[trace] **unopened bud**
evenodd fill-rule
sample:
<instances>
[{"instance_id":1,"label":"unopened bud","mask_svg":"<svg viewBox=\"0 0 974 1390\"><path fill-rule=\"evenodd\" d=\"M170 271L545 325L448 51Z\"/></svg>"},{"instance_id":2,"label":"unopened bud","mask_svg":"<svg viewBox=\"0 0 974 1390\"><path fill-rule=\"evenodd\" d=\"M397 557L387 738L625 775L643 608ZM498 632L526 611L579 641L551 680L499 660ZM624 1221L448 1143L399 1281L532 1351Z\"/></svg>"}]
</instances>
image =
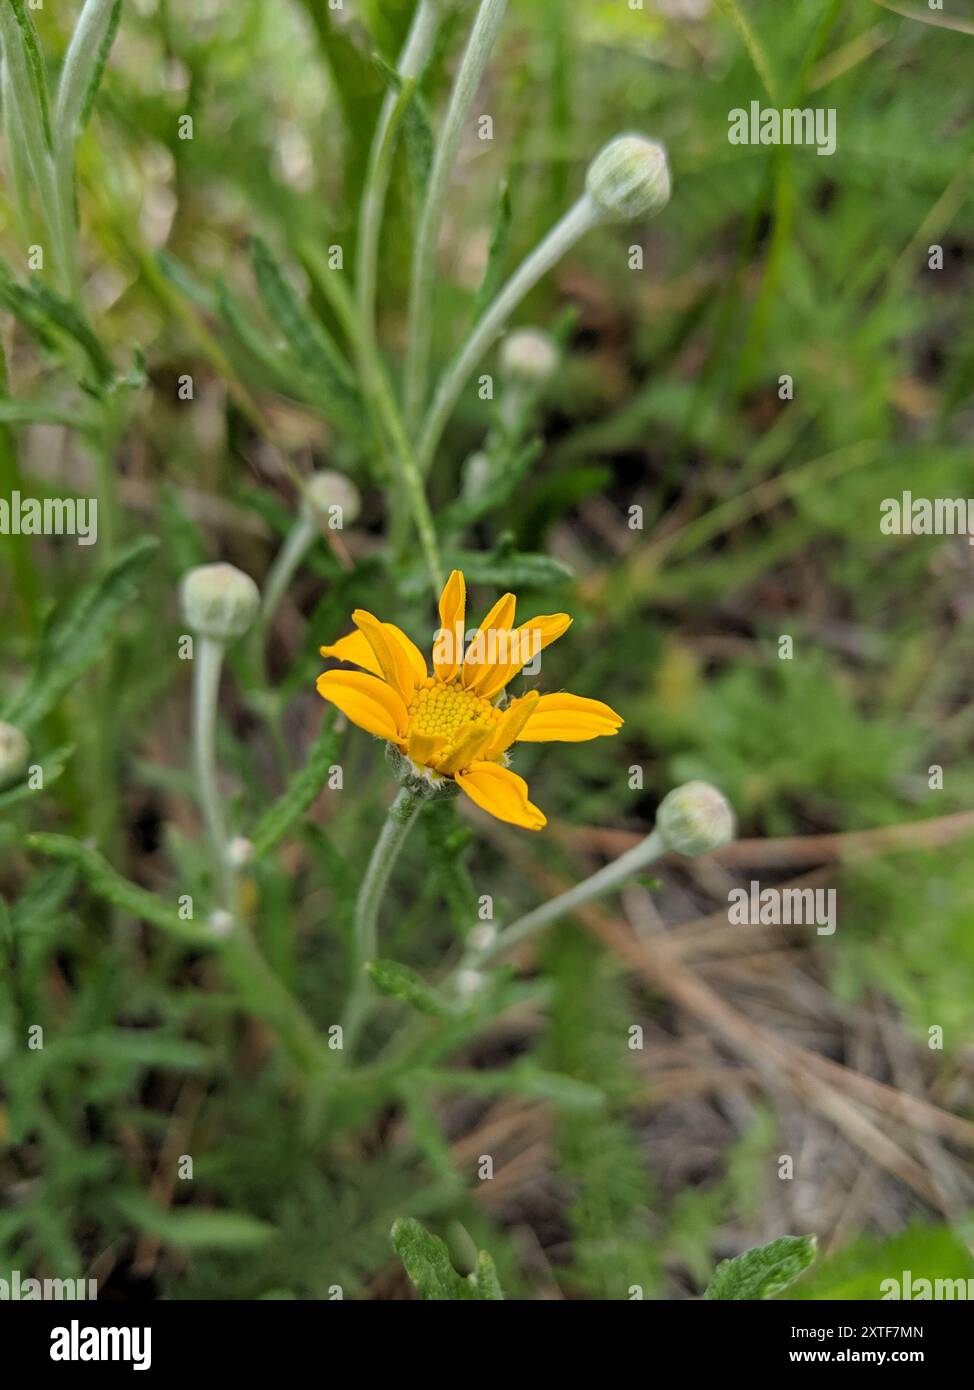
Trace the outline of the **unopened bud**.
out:
<instances>
[{"instance_id":1,"label":"unopened bud","mask_svg":"<svg viewBox=\"0 0 974 1390\"><path fill-rule=\"evenodd\" d=\"M711 785L702 781L691 781L671 791L662 801L657 811L656 829L668 850L687 856L693 856L716 850L731 842L735 833L735 818L732 808L721 792Z\"/></svg>"},{"instance_id":2,"label":"unopened bud","mask_svg":"<svg viewBox=\"0 0 974 1390\"><path fill-rule=\"evenodd\" d=\"M648 217L662 210L670 198L671 184L666 151L662 144L638 134L626 134L615 138L591 161L586 180L586 191L605 220L623 222Z\"/></svg>"},{"instance_id":3,"label":"unopened bud","mask_svg":"<svg viewBox=\"0 0 974 1390\"><path fill-rule=\"evenodd\" d=\"M540 383L550 376L556 368L558 360L557 350L551 338L541 330L525 328L510 333L503 341L500 351L500 363L503 376L533 383Z\"/></svg>"},{"instance_id":4,"label":"unopened bud","mask_svg":"<svg viewBox=\"0 0 974 1390\"><path fill-rule=\"evenodd\" d=\"M222 908L212 911L208 918L208 927L214 937L224 939L230 936L234 928L234 919L231 913Z\"/></svg>"},{"instance_id":5,"label":"unopened bud","mask_svg":"<svg viewBox=\"0 0 974 1390\"><path fill-rule=\"evenodd\" d=\"M361 498L357 487L346 475L336 471L325 470L314 473L305 484L305 500L310 509L327 520L333 507L341 507L343 522L352 522L359 516L361 508Z\"/></svg>"},{"instance_id":6,"label":"unopened bud","mask_svg":"<svg viewBox=\"0 0 974 1390\"><path fill-rule=\"evenodd\" d=\"M245 837L237 836L230 841L227 851L227 858L231 867L237 869L242 867L249 862L253 854L253 843Z\"/></svg>"},{"instance_id":7,"label":"unopened bud","mask_svg":"<svg viewBox=\"0 0 974 1390\"><path fill-rule=\"evenodd\" d=\"M259 591L253 579L227 562L196 567L184 576L181 593L185 621L193 632L222 643L230 642L243 635L256 618L260 605Z\"/></svg>"},{"instance_id":8,"label":"unopened bud","mask_svg":"<svg viewBox=\"0 0 974 1390\"><path fill-rule=\"evenodd\" d=\"M5 786L20 774L26 765L29 752L28 740L18 728L0 721L0 786Z\"/></svg>"}]
</instances>

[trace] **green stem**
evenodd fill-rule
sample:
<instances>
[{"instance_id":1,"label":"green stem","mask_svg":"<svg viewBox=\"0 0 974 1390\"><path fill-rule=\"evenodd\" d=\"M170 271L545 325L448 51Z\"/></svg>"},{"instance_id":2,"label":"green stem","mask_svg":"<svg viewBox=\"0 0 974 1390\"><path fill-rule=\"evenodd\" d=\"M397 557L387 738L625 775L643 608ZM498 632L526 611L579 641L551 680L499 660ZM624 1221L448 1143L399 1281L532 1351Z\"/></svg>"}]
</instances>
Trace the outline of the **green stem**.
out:
<instances>
[{"instance_id":1,"label":"green stem","mask_svg":"<svg viewBox=\"0 0 974 1390\"><path fill-rule=\"evenodd\" d=\"M348 291L340 282L335 272L322 272L317 278L320 286L329 299L354 349L370 409L390 444L398 479L405 493L417 532L434 592L438 594L444 583L444 573L436 534L415 452L409 440L374 340L363 332Z\"/></svg>"},{"instance_id":2,"label":"green stem","mask_svg":"<svg viewBox=\"0 0 974 1390\"><path fill-rule=\"evenodd\" d=\"M411 432L418 422L425 398L432 333L432 315L437 244L451 179L462 134L505 12L507 0L482 0L458 73L434 157L414 247L409 315L409 333L405 385L406 420Z\"/></svg>"},{"instance_id":3,"label":"green stem","mask_svg":"<svg viewBox=\"0 0 974 1390\"><path fill-rule=\"evenodd\" d=\"M494 942L465 963L464 968L482 965L500 957L538 931L593 899L614 891L628 879L662 856L666 851L661 835L654 829L643 841L580 883L520 918L499 933Z\"/></svg>"},{"instance_id":4,"label":"green stem","mask_svg":"<svg viewBox=\"0 0 974 1390\"><path fill-rule=\"evenodd\" d=\"M370 153L361 206L356 266L359 321L365 337L374 337L378 246L394 151L401 123L430 53L440 18L435 0L420 0L397 68L402 85L398 92L389 92L383 102Z\"/></svg>"},{"instance_id":5,"label":"green stem","mask_svg":"<svg viewBox=\"0 0 974 1390\"><path fill-rule=\"evenodd\" d=\"M390 806L385 823L373 850L357 899L354 922L354 968L353 981L343 1025L343 1042L346 1059L351 1057L367 1015L372 995L371 985L365 970L367 963L376 957L379 912L392 871L422 803L423 797L403 785Z\"/></svg>"},{"instance_id":6,"label":"green stem","mask_svg":"<svg viewBox=\"0 0 974 1390\"><path fill-rule=\"evenodd\" d=\"M194 664L194 699L193 712L195 765L198 788L212 859L220 907L231 909L232 877L229 861L225 822L218 788L215 748L215 732L217 699L224 649L220 642L202 635L197 637Z\"/></svg>"},{"instance_id":7,"label":"green stem","mask_svg":"<svg viewBox=\"0 0 974 1390\"><path fill-rule=\"evenodd\" d=\"M502 288L471 330L466 340L444 373L424 423L417 449L417 459L421 477L428 472L444 429L468 378L479 360L502 332L510 316L527 294L582 236L602 220L597 208L586 193L573 206L526 259Z\"/></svg>"},{"instance_id":8,"label":"green stem","mask_svg":"<svg viewBox=\"0 0 974 1390\"><path fill-rule=\"evenodd\" d=\"M273 563L264 586L260 619L260 630L262 635L266 635L278 607L306 553L318 533L313 517L307 508L303 508Z\"/></svg>"},{"instance_id":9,"label":"green stem","mask_svg":"<svg viewBox=\"0 0 974 1390\"><path fill-rule=\"evenodd\" d=\"M242 921L236 921L222 951L222 960L238 991L243 1006L271 1024L294 1061L304 1071L309 1073L324 1072L329 1059L326 1044L300 1005L265 959L247 926Z\"/></svg>"}]
</instances>

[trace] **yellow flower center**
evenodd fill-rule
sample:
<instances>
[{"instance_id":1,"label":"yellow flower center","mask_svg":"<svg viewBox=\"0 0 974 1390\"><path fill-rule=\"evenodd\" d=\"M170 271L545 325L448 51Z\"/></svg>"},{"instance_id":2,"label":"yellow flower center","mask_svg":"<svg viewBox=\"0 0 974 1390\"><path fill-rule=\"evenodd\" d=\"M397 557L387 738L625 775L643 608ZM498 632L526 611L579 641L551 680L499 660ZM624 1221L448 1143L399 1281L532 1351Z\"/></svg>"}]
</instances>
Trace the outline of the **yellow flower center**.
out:
<instances>
[{"instance_id":1,"label":"yellow flower center","mask_svg":"<svg viewBox=\"0 0 974 1390\"><path fill-rule=\"evenodd\" d=\"M500 712L485 699L464 688L457 682L445 683L435 678L430 678L418 688L409 710L411 732L433 737L440 736L447 740L448 745L455 744L473 725L488 726L498 723Z\"/></svg>"}]
</instances>

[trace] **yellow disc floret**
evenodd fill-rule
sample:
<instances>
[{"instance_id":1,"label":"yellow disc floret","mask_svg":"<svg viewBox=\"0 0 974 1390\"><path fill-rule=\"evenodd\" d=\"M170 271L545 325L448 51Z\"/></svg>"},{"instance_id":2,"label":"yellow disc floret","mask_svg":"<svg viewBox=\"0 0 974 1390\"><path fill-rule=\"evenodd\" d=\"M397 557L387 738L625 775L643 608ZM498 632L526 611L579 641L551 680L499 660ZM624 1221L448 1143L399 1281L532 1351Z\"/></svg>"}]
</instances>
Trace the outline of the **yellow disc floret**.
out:
<instances>
[{"instance_id":1,"label":"yellow disc floret","mask_svg":"<svg viewBox=\"0 0 974 1390\"><path fill-rule=\"evenodd\" d=\"M409 725L411 733L446 739L447 747L452 746L473 727L492 727L500 718L500 711L489 702L456 682L443 682L435 678L429 678L419 686L409 709Z\"/></svg>"}]
</instances>

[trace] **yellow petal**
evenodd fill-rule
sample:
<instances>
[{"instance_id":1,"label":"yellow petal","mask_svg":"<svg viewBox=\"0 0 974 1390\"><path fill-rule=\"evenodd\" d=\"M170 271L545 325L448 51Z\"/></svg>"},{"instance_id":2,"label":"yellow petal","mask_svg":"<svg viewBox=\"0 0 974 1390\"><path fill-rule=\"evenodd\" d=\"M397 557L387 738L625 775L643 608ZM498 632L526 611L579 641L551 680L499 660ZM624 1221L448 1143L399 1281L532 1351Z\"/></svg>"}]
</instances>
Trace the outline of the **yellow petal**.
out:
<instances>
[{"instance_id":1,"label":"yellow petal","mask_svg":"<svg viewBox=\"0 0 974 1390\"><path fill-rule=\"evenodd\" d=\"M510 770L492 762L478 762L456 775L457 784L478 806L499 819L532 830L540 830L547 822L543 813L529 801L526 781Z\"/></svg>"},{"instance_id":2,"label":"yellow petal","mask_svg":"<svg viewBox=\"0 0 974 1390\"><path fill-rule=\"evenodd\" d=\"M396 625L388 622L382 622L383 630L389 639L398 643L405 652L416 686L429 677L425 659L421 651L408 635Z\"/></svg>"},{"instance_id":3,"label":"yellow petal","mask_svg":"<svg viewBox=\"0 0 974 1390\"><path fill-rule=\"evenodd\" d=\"M555 741L577 742L617 733L624 721L612 708L600 701L562 692L542 695L519 734L520 742Z\"/></svg>"},{"instance_id":4,"label":"yellow petal","mask_svg":"<svg viewBox=\"0 0 974 1390\"><path fill-rule=\"evenodd\" d=\"M415 692L416 678L409 652L397 635L400 631L389 624L382 623L366 610L356 609L352 615L353 621L366 638L374 653L386 682L396 690L407 705L412 701ZM422 670L425 676L425 664Z\"/></svg>"},{"instance_id":5,"label":"yellow petal","mask_svg":"<svg viewBox=\"0 0 974 1390\"><path fill-rule=\"evenodd\" d=\"M427 735L415 732L410 732L408 739L407 753L410 759L419 766L426 767L434 767L436 756L445 744L447 739L440 735Z\"/></svg>"},{"instance_id":6,"label":"yellow petal","mask_svg":"<svg viewBox=\"0 0 974 1390\"><path fill-rule=\"evenodd\" d=\"M522 729L530 717L540 697L538 692L534 691L521 698L513 701L504 712L495 728L494 734L487 748L485 756L490 759L497 758L511 746L518 738Z\"/></svg>"},{"instance_id":7,"label":"yellow petal","mask_svg":"<svg viewBox=\"0 0 974 1390\"><path fill-rule=\"evenodd\" d=\"M368 732L395 743L401 748L405 746L405 734L408 722L408 711L400 695L380 678L360 672L330 671L319 676L316 685L319 694L338 708L354 723Z\"/></svg>"},{"instance_id":8,"label":"yellow petal","mask_svg":"<svg viewBox=\"0 0 974 1390\"><path fill-rule=\"evenodd\" d=\"M485 749L491 738L495 725L474 725L464 734L453 748L437 760L436 769L446 775L454 776L461 768L467 767L484 756Z\"/></svg>"},{"instance_id":9,"label":"yellow petal","mask_svg":"<svg viewBox=\"0 0 974 1390\"><path fill-rule=\"evenodd\" d=\"M540 615L523 624L510 635L511 653L514 659L505 665L498 663L496 667L477 687L477 693L490 700L504 688L523 666L564 634L572 623L572 618L565 613L550 615Z\"/></svg>"},{"instance_id":10,"label":"yellow petal","mask_svg":"<svg viewBox=\"0 0 974 1390\"><path fill-rule=\"evenodd\" d=\"M331 645L320 647L321 656L329 657L358 666L381 677L382 672L374 653L364 634L356 630Z\"/></svg>"},{"instance_id":11,"label":"yellow petal","mask_svg":"<svg viewBox=\"0 0 974 1390\"><path fill-rule=\"evenodd\" d=\"M516 601L514 594L507 593L497 601L478 628L463 665L462 677L463 685L478 692L483 684L491 677L499 664L506 667L509 650L509 633L514 620Z\"/></svg>"},{"instance_id":12,"label":"yellow petal","mask_svg":"<svg viewBox=\"0 0 974 1390\"><path fill-rule=\"evenodd\" d=\"M464 643L464 630L466 593L464 576L460 570L453 570L439 599L440 630L434 650L434 670L440 680L449 681L455 676L460 667ZM437 647L441 651L438 658Z\"/></svg>"}]
</instances>

